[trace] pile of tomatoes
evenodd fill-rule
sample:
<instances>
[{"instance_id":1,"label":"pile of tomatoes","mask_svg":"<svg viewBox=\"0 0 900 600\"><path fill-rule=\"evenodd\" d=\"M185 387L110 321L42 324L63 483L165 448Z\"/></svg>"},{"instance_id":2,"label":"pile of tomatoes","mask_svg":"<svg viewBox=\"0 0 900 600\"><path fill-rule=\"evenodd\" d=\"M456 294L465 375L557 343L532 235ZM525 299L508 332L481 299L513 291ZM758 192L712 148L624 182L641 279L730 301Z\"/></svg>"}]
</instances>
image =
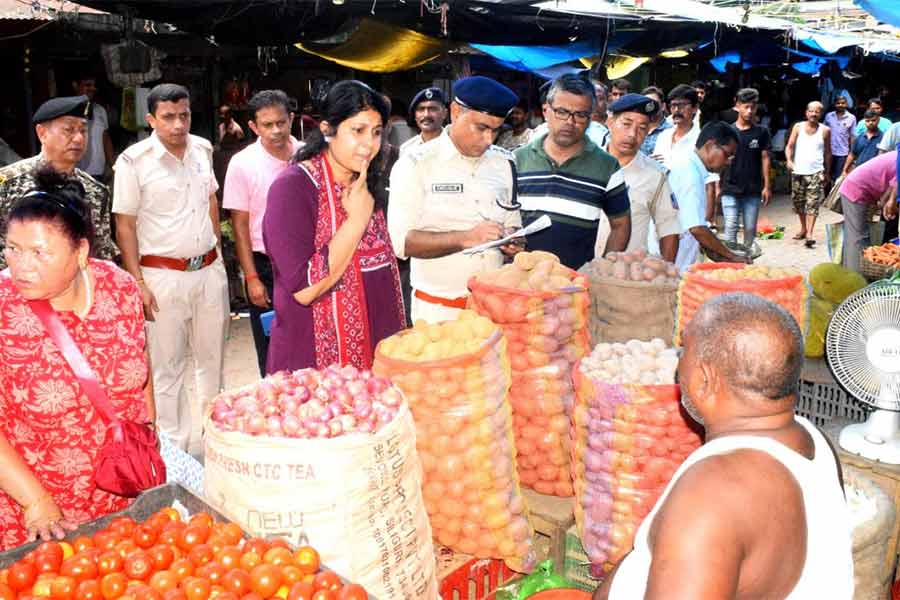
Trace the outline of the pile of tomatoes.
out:
<instances>
[{"instance_id":1,"label":"pile of tomatoes","mask_svg":"<svg viewBox=\"0 0 900 600\"><path fill-rule=\"evenodd\" d=\"M174 508L164 508L140 524L128 517L117 517L104 529L93 535L60 542L45 542L18 562L0 571L0 600L199 600L361 600L369 597L363 587L356 584L344 584L333 571L320 570L320 559L316 550L307 546L292 550L284 540L243 539L242 530L234 523L215 522L207 512L195 513L186 522Z\"/></svg>"}]
</instances>

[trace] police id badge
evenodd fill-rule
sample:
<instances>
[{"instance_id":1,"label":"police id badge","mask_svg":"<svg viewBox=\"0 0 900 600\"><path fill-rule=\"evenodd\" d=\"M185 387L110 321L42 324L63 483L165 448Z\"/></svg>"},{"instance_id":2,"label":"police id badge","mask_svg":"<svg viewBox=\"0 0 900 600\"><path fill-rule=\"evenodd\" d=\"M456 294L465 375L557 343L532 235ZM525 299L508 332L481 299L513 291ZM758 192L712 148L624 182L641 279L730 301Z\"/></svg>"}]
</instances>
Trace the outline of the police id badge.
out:
<instances>
[{"instance_id":1,"label":"police id badge","mask_svg":"<svg viewBox=\"0 0 900 600\"><path fill-rule=\"evenodd\" d=\"M434 183L431 187L432 193L439 194L459 194L463 193L463 183Z\"/></svg>"}]
</instances>

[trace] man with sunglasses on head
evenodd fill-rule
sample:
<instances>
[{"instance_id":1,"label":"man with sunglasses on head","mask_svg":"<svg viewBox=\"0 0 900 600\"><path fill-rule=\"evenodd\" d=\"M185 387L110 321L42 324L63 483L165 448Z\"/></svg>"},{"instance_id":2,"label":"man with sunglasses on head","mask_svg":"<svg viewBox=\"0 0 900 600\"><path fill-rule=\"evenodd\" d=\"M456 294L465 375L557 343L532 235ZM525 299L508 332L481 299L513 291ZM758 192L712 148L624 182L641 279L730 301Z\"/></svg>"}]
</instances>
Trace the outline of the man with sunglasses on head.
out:
<instances>
[{"instance_id":1,"label":"man with sunglasses on head","mask_svg":"<svg viewBox=\"0 0 900 600\"><path fill-rule=\"evenodd\" d=\"M603 252L626 250L631 232L630 205L624 177L615 158L599 148L585 134L594 109L594 88L584 78L576 75L562 75L551 84L544 105L544 115L549 132L537 137L515 152L518 175L518 190L525 223L530 223L547 214L554 225L528 237L528 250L542 250L556 254L564 265L576 270L594 258L594 248L601 216L605 214L610 224L610 234Z\"/></svg>"},{"instance_id":2,"label":"man with sunglasses on head","mask_svg":"<svg viewBox=\"0 0 900 600\"><path fill-rule=\"evenodd\" d=\"M468 249L501 239L521 225L515 186L515 167L510 153L492 144L496 135L518 99L512 91L494 80L479 75L459 80L454 84L450 106L451 123L437 138L402 153L390 175L388 227L396 255L400 259L410 258L412 292L411 317L433 323L454 318L467 305L468 281L471 277L501 267L505 255L513 255L522 249L522 245L510 243L475 253L463 253Z\"/></svg>"},{"instance_id":3,"label":"man with sunglasses on head","mask_svg":"<svg viewBox=\"0 0 900 600\"><path fill-rule=\"evenodd\" d=\"M112 239L109 194L107 187L76 166L84 155L88 138L87 124L91 114L92 106L88 96L56 97L41 105L34 114L32 119L38 139L41 143L41 152L36 156L18 161L0 169L0 231L5 229L6 216L13 203L26 193L38 187L34 175L42 166L49 165L55 170L80 183L84 190L86 203L90 206L94 238L91 251L96 258L112 259L118 255L119 251ZM2 251L4 243L0 237L0 271L7 267Z\"/></svg>"}]
</instances>

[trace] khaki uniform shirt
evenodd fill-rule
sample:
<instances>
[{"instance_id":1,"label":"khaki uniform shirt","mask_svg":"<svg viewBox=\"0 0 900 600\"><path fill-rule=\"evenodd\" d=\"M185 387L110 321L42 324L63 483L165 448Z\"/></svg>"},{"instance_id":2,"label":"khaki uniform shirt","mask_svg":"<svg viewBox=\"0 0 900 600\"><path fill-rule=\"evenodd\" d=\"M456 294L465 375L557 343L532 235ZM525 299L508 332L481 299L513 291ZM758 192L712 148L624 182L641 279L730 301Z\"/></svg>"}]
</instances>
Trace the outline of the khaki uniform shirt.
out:
<instances>
[{"instance_id":1,"label":"khaki uniform shirt","mask_svg":"<svg viewBox=\"0 0 900 600\"><path fill-rule=\"evenodd\" d=\"M75 168L72 177L83 185L85 192L85 201L90 205L93 233L92 254L99 258L110 260L120 253L112 238L109 199L109 189L82 170ZM44 163L43 155L39 155L19 161L0 169L0 232L5 232L7 216L13 204L20 198L37 187L34 173ZM6 265L3 249L5 236L0 235L0 270L5 269Z\"/></svg>"},{"instance_id":2,"label":"khaki uniform shirt","mask_svg":"<svg viewBox=\"0 0 900 600\"><path fill-rule=\"evenodd\" d=\"M453 143L446 129L439 137L403 153L393 168L390 178L390 208L388 212L388 229L395 251L399 258L406 258L405 243L407 233L412 230L443 232L468 230L485 220L492 220L508 228L521 227L521 218L518 210L506 210L499 205L511 206L515 185L511 163L513 154L493 145L479 158L463 156ZM467 282L471 276L502 267L504 254L497 248L473 255L466 255L460 252L434 259L411 258L411 286L432 295L445 298L456 298L468 295Z\"/></svg>"},{"instance_id":3,"label":"khaki uniform shirt","mask_svg":"<svg viewBox=\"0 0 900 600\"><path fill-rule=\"evenodd\" d=\"M154 133L149 138L133 145L121 153L115 165L113 212L137 217L138 252L142 256L150 255L186 259L206 254L217 242L209 214L211 196L218 188L212 169L212 144L204 139L191 134L183 158L179 159L167 151Z\"/></svg>"}]
</instances>

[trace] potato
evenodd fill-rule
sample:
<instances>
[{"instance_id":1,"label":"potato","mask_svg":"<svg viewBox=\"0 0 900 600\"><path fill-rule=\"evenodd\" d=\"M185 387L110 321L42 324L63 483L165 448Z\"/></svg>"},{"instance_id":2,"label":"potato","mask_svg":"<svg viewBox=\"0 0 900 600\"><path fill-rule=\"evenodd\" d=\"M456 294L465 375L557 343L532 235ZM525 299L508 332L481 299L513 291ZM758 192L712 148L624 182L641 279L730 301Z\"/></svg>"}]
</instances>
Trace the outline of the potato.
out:
<instances>
[{"instance_id":1,"label":"potato","mask_svg":"<svg viewBox=\"0 0 900 600\"><path fill-rule=\"evenodd\" d=\"M513 259L513 264L520 269L524 271L529 271L534 267L537 262L537 259L532 252L518 252Z\"/></svg>"},{"instance_id":2,"label":"potato","mask_svg":"<svg viewBox=\"0 0 900 600\"><path fill-rule=\"evenodd\" d=\"M629 276L630 280L635 281L644 281L644 272L643 268L640 263L631 263L629 270Z\"/></svg>"},{"instance_id":3,"label":"potato","mask_svg":"<svg viewBox=\"0 0 900 600\"><path fill-rule=\"evenodd\" d=\"M626 280L628 277L628 265L623 262L615 262L613 270L613 276L619 279Z\"/></svg>"},{"instance_id":4,"label":"potato","mask_svg":"<svg viewBox=\"0 0 900 600\"><path fill-rule=\"evenodd\" d=\"M673 264L668 264L666 268L666 275L671 278L678 278L680 274L678 268Z\"/></svg>"},{"instance_id":5,"label":"potato","mask_svg":"<svg viewBox=\"0 0 900 600\"><path fill-rule=\"evenodd\" d=\"M615 262L619 262L620 253L616 252L610 252L606 254L604 258L609 261L615 263Z\"/></svg>"},{"instance_id":6,"label":"potato","mask_svg":"<svg viewBox=\"0 0 900 600\"><path fill-rule=\"evenodd\" d=\"M645 266L642 271L643 279L647 281L653 281L659 277L656 270L649 268Z\"/></svg>"},{"instance_id":7,"label":"potato","mask_svg":"<svg viewBox=\"0 0 900 600\"><path fill-rule=\"evenodd\" d=\"M536 250L529 252L535 259L536 261L541 262L541 261L548 260L554 263L560 263L559 257L549 252Z\"/></svg>"}]
</instances>

